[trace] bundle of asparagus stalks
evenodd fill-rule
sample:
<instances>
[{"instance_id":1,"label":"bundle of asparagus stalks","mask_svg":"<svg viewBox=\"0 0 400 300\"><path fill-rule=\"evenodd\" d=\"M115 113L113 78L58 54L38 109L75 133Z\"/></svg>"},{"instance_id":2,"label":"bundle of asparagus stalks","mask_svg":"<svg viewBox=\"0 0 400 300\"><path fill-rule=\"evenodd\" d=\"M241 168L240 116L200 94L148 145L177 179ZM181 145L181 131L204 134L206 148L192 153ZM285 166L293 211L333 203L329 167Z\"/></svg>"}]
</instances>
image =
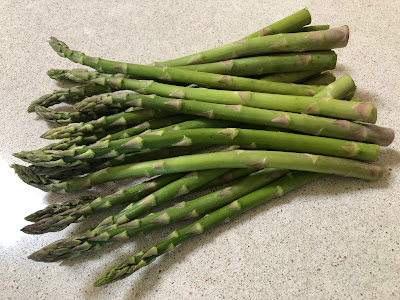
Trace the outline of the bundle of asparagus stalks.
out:
<instances>
[{"instance_id":1,"label":"bundle of asparagus stalks","mask_svg":"<svg viewBox=\"0 0 400 300\"><path fill-rule=\"evenodd\" d=\"M107 60L70 49L64 42L51 37L50 46L62 57L94 69L51 70L47 73L52 79L76 83L72 88L56 91L34 101L28 109L47 121L63 124L44 133L41 138L61 140L37 150L20 152L13 155L31 165L12 165L17 174L26 183L49 192L74 192L112 181L130 178L149 177L144 182L105 196L87 197L48 206L26 217L32 223L21 230L27 234L38 234L59 231L96 213L118 205L125 205L123 209L80 235L57 241L30 255L30 259L43 262L54 262L74 258L113 243L127 240L135 235L183 220L194 219L190 225L176 230L149 249L135 254L100 278L94 285L104 285L126 277L151 263L159 256L172 250L180 244L254 207L329 174L379 181L383 172L382 168L370 163L376 160L381 146L388 146L394 139L393 130L375 125L378 113L374 104L353 98L356 87L351 77L347 74L337 79L329 70L335 69L337 56L331 49L345 47L349 37L348 26L331 28L327 25L307 26L312 21L308 10L304 9L239 40L217 48L176 59L144 65ZM173 201L179 196L221 185L220 189L189 201ZM60 111L49 107L62 102L74 103L74 112ZM158 205L172 203L169 208L157 210Z\"/></svg>"}]
</instances>

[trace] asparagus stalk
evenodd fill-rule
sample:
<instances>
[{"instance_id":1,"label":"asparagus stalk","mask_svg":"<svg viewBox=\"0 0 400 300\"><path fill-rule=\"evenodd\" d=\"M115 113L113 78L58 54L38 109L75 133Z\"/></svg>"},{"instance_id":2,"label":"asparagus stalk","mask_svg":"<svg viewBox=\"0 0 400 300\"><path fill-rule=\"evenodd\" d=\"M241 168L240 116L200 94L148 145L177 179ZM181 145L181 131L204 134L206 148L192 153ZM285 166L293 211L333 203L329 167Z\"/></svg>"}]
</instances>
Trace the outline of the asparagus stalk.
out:
<instances>
[{"instance_id":1,"label":"asparagus stalk","mask_svg":"<svg viewBox=\"0 0 400 300\"><path fill-rule=\"evenodd\" d=\"M175 131L156 130L148 132L139 136L113 141L103 141L92 144L88 146L80 146L61 151L44 151L38 155L33 154L28 156L35 158L28 161L35 165L44 166L48 163L51 167L56 160L59 165L75 164L79 161L92 160L99 157L115 158L123 154L148 149L148 150L155 149L178 146L205 145L238 145L246 148L310 153L349 158L367 161L372 161L376 160L380 148L378 145L353 142L329 138L319 137L289 133L235 128L203 128L199 129L190 129Z\"/></svg>"},{"instance_id":2,"label":"asparagus stalk","mask_svg":"<svg viewBox=\"0 0 400 300\"><path fill-rule=\"evenodd\" d=\"M336 78L334 74L330 72L324 72L324 73L313 76L305 81L304 82L305 84L320 85L328 85L332 83L336 80Z\"/></svg>"},{"instance_id":3,"label":"asparagus stalk","mask_svg":"<svg viewBox=\"0 0 400 300\"><path fill-rule=\"evenodd\" d=\"M199 220L181 229L172 232L166 239L152 247L146 251L142 251L136 254L118 266L113 268L99 279L95 282L95 286L105 285L110 283L127 277L138 270L154 261L157 257L174 249L180 244L189 239L203 233L224 222L228 222L236 216L248 210L264 203L278 196L282 196L288 192L320 178L322 175L317 173L297 172L291 172L282 178L251 193L246 195L215 211L208 214Z\"/></svg>"},{"instance_id":4,"label":"asparagus stalk","mask_svg":"<svg viewBox=\"0 0 400 300\"><path fill-rule=\"evenodd\" d=\"M56 167L58 168L51 167L29 166L30 172L36 175L43 175L47 178L62 180L67 180L74 177L101 170L102 169L115 166L121 166L121 165L137 163L150 160L161 159L192 154L200 150L203 150L207 147L203 145L195 145L195 146L168 148L164 148L148 151L149 150L134 153L124 154L118 157L110 159L106 158L92 161L87 161L80 163L77 166L72 164L67 167Z\"/></svg>"},{"instance_id":5,"label":"asparagus stalk","mask_svg":"<svg viewBox=\"0 0 400 300\"><path fill-rule=\"evenodd\" d=\"M28 112L33 112L36 105L39 105L47 107L67 100L74 100L74 101L82 99L84 95L90 96L92 95L110 91L104 87L102 88L98 86L90 85L82 85L84 86L75 87L66 93L59 90L58 95L51 94L46 95L31 103L28 109ZM309 30L307 30L307 27L301 28L303 26L308 24L311 19L309 12L306 10L302 10L270 25L261 30L265 33L270 31L270 34L300 30L310 31L328 29L329 27L324 27L310 26ZM76 82L63 75L62 70L52 70L47 74L51 77L57 77L61 81ZM175 60L175 62L169 61L169 64L176 66L183 64L185 64L182 59ZM160 65L164 63L157 63Z\"/></svg>"},{"instance_id":6,"label":"asparagus stalk","mask_svg":"<svg viewBox=\"0 0 400 300\"><path fill-rule=\"evenodd\" d=\"M348 74L344 74L343 76L334 82L328 85L326 88L315 95L316 97L320 97L326 99L330 99L334 98L341 99L351 99L354 95L356 88L356 86L353 80Z\"/></svg>"},{"instance_id":7,"label":"asparagus stalk","mask_svg":"<svg viewBox=\"0 0 400 300\"><path fill-rule=\"evenodd\" d=\"M334 69L336 65L337 55L332 51L322 51L320 52L290 53L286 54L278 54L266 56L260 56L227 60L225 61L211 63L178 67L179 69L220 74L226 74L238 76L247 76L268 74L272 73L287 72L309 71L318 70L329 70Z\"/></svg>"},{"instance_id":8,"label":"asparagus stalk","mask_svg":"<svg viewBox=\"0 0 400 300\"><path fill-rule=\"evenodd\" d=\"M166 81L171 81L192 84L196 84L220 89L241 90L245 90L283 94L308 95L312 95L323 88L318 87L295 85L290 85L272 82L268 82L246 78L184 70L168 67L159 68L159 67L131 64L112 61L87 56L81 52L71 50L65 43L59 41L55 38L51 38L50 44L57 53L62 57L66 57L72 61L92 67L100 71L113 74L118 73ZM339 41L346 38L346 34L347 27L336 29L331 29L324 31L309 33L295 33L287 35L295 35L299 34L308 35L315 35L311 37L304 37L305 45L311 45L314 43L320 43L317 38L312 40L312 37L321 36L329 45L330 37L340 37L334 42L341 44ZM258 38L253 40L257 40L265 39L269 37ZM106 79L101 78L100 83ZM117 79L124 79L121 76ZM312 49L303 49L307 51ZM324 50L322 49L313 49L315 50ZM218 61L224 59L216 59Z\"/></svg>"},{"instance_id":9,"label":"asparagus stalk","mask_svg":"<svg viewBox=\"0 0 400 300\"><path fill-rule=\"evenodd\" d=\"M35 220L35 223L28 225L21 229L24 232L30 234L41 234L51 232L60 231L69 226L70 224L82 221L100 209L109 208L113 206L128 202L135 202L161 188L177 180L185 174L176 173L178 174L172 174L160 176L154 179L114 193L105 197L99 197L91 201L79 202L69 202L61 204L57 204L56 206L51 205L25 218L27 220ZM36 218L41 215L40 219Z\"/></svg>"},{"instance_id":10,"label":"asparagus stalk","mask_svg":"<svg viewBox=\"0 0 400 300\"><path fill-rule=\"evenodd\" d=\"M65 126L53 128L46 132L40 137L50 139L55 139L71 137L75 137L86 134L89 132L104 132L105 129L119 127L129 125L135 125L147 120L164 117L168 114L158 112L151 109L142 110L136 111L130 111L128 108L128 111L112 115L106 116L102 116L101 118L87 122L81 122L76 124L72 124Z\"/></svg>"},{"instance_id":11,"label":"asparagus stalk","mask_svg":"<svg viewBox=\"0 0 400 300\"><path fill-rule=\"evenodd\" d=\"M302 27L311 23L311 15L307 9L303 9L299 11L272 24L265 27L258 31L247 36L249 38L254 37L258 37L270 35L287 32L297 31L301 29Z\"/></svg>"},{"instance_id":12,"label":"asparagus stalk","mask_svg":"<svg viewBox=\"0 0 400 300\"><path fill-rule=\"evenodd\" d=\"M63 152L52 149L53 150L45 150L23 151L19 153L13 153L14 156L38 166L49 167L77 166L87 159L92 160L96 158L118 159L123 161L123 154L138 150L129 148L128 151L121 151L117 154L118 149L115 145L121 145L129 141L134 138L124 138L120 135L120 139L113 141L109 138L90 145L91 148L99 148L95 145L104 145L105 147L110 149L110 151L106 151L101 155L96 149L94 155L89 154L93 151L83 145L75 147L70 147L63 151L67 151L68 152ZM233 124L232 122L221 120L210 120L201 118L199 119L186 121L161 128L164 131L175 131L193 128L207 128L229 126ZM77 150L81 154L80 158L75 155L75 158L64 158L56 155L63 153L74 152ZM111 152L111 148L106 146L112 142L111 147L116 148ZM153 135L151 131L142 134ZM151 149L163 148L165 148L156 146ZM124 130L127 131L133 132L134 130ZM206 143L197 143L206 145ZM161 134L157 132L156 135ZM85 152L90 151L89 153Z\"/></svg>"},{"instance_id":13,"label":"asparagus stalk","mask_svg":"<svg viewBox=\"0 0 400 300\"><path fill-rule=\"evenodd\" d=\"M301 23L292 23L293 15L288 17L292 19L288 22L286 18L268 26L258 31L239 41L210 50L201 52L176 59L159 63L155 61L154 65L159 66L181 66L195 64L201 64L229 59L234 57L251 56L267 53L282 52L303 52L309 50L321 50L330 49L336 46L344 37L340 34L341 38L331 36L337 33L330 33L323 39L316 35L314 37L319 40L316 48L309 49L306 47L312 47L311 43L306 43L300 39L306 38L313 39L312 37L308 36L309 32L280 34L284 32L290 32L310 23L311 17L306 9L296 13L295 19L301 21ZM252 47L257 43L261 48L256 49ZM306 18L302 17L298 18L298 15L306 15ZM280 47L281 43L285 43L284 47ZM264 40L268 42L267 44L262 43ZM289 22L293 27L287 25ZM305 25L304 20L308 22ZM339 43L339 47L343 46ZM279 50L272 48L280 48ZM272 45L273 47L269 49Z\"/></svg>"},{"instance_id":14,"label":"asparagus stalk","mask_svg":"<svg viewBox=\"0 0 400 300\"><path fill-rule=\"evenodd\" d=\"M148 196L137 203L133 203L116 216L112 216L106 219L96 228L88 232L83 236L58 241L49 245L30 255L29 258L33 260L47 262L54 262L74 258L82 254L99 248L106 244L110 244L116 241L125 240L139 233L147 231L185 219L193 218L218 208L267 184L284 175L288 171L283 171L272 169L265 169L250 176L236 184L221 190L191 201L179 203L175 206L153 214L137 219L137 216L142 214L161 202L166 198L170 199L174 194L182 189L182 185L178 186L179 190L173 189L172 193L168 192L158 193L167 188L167 186ZM169 185L170 187L179 181L179 180ZM215 172L215 170L211 170L203 172ZM135 212L139 209L139 214Z\"/></svg>"},{"instance_id":15,"label":"asparagus stalk","mask_svg":"<svg viewBox=\"0 0 400 300\"><path fill-rule=\"evenodd\" d=\"M153 95L149 96L145 95L135 95L135 100L128 101L130 105L139 107L156 109L170 113L181 113L193 115L198 115L209 118L213 118L274 127L287 129L314 135L372 143L385 146L390 144L394 138L394 131L391 129L368 124L362 124L348 121L308 115L248 107L240 105L227 105L188 100L164 98ZM362 104L356 110L362 110ZM345 101L337 101L345 103Z\"/></svg>"},{"instance_id":16,"label":"asparagus stalk","mask_svg":"<svg viewBox=\"0 0 400 300\"><path fill-rule=\"evenodd\" d=\"M64 202L60 204L59 203L51 204L46 207L43 209L37 211L25 217L25 220L32 222L37 222L44 219L52 216L56 214L60 214L71 209L72 208L80 207L84 206L84 205L92 202L97 197L88 196L84 196L74 200L69 200Z\"/></svg>"},{"instance_id":17,"label":"asparagus stalk","mask_svg":"<svg viewBox=\"0 0 400 300\"><path fill-rule=\"evenodd\" d=\"M37 222L47 218L46 223L53 222L49 218L56 219L61 217L66 218L72 216L75 218L74 222L78 222L82 221L81 217L84 216L85 218L95 213L99 209L103 207L107 208L111 206L122 204L126 202L131 202L138 201L139 199L148 195L142 192L146 191L150 193L165 185L162 181L168 180L169 176L178 178L183 175L178 173L179 174L164 175L131 188L121 190L111 195L104 197L81 197L80 199L71 201L66 201L60 204L52 204L43 209L36 212L26 217L25 220L33 222ZM201 187L202 189L206 189L226 183L248 175L255 170L250 169L235 169L217 178ZM64 229L60 227L59 230Z\"/></svg>"},{"instance_id":18,"label":"asparagus stalk","mask_svg":"<svg viewBox=\"0 0 400 300\"><path fill-rule=\"evenodd\" d=\"M141 93L153 93L167 97L183 98L230 105L236 105L238 104L252 107L286 111L297 112L305 114L314 114L331 117L345 119L362 121L374 123L376 120L376 107L371 103L365 102L357 104L334 99L327 100L323 98L317 97L312 98L303 96L280 95L242 91L241 92L183 87L163 84L150 80L135 80L124 78L111 78L99 77L93 80L101 80L97 83L108 85L112 85L121 89L131 89ZM119 93L116 95L110 95L108 94L104 97L92 97L81 104L76 108L85 110L85 105L89 106L93 111L97 110L93 103L100 103L100 109L105 105L113 107L128 106L130 101L140 96L135 94Z\"/></svg>"},{"instance_id":19,"label":"asparagus stalk","mask_svg":"<svg viewBox=\"0 0 400 300\"><path fill-rule=\"evenodd\" d=\"M273 151L249 151L237 150L235 151L189 155L188 155L119 166L107 168L89 174L85 176L66 181L51 180L44 176L34 174L26 167L15 164L11 166L22 180L28 184L46 191L71 192L87 188L110 181L146 176L150 177L158 175L182 172L196 171L215 168L247 168L251 167L266 168L281 168L323 173L352 177L369 180L378 180L381 178L383 171L379 166L372 165L357 161L347 159L302 153L283 152Z\"/></svg>"},{"instance_id":20,"label":"asparagus stalk","mask_svg":"<svg viewBox=\"0 0 400 300\"><path fill-rule=\"evenodd\" d=\"M91 83L87 83L82 85L77 86L67 89L57 90L50 94L47 94L34 101L30 104L28 108L28 112L35 112L35 107L39 105L44 107L48 107L62 102L73 101L80 101L86 97L102 93L109 93L113 91L113 89L107 86L102 86Z\"/></svg>"},{"instance_id":21,"label":"asparagus stalk","mask_svg":"<svg viewBox=\"0 0 400 300\"><path fill-rule=\"evenodd\" d=\"M96 119L100 118L101 116L105 115L105 112L98 113L93 113L91 112L85 113L77 111L72 112L60 111L52 109L37 105L35 109L36 114L41 118L47 121L60 124L65 124L81 122L87 122ZM107 111L108 114L113 114L118 113L122 110L120 109L113 108Z\"/></svg>"},{"instance_id":22,"label":"asparagus stalk","mask_svg":"<svg viewBox=\"0 0 400 300\"><path fill-rule=\"evenodd\" d=\"M292 83L301 83L312 76L317 74L324 70L316 70L314 71L290 72L284 73L279 73L271 74L263 77L259 79L262 80L273 82Z\"/></svg>"}]
</instances>

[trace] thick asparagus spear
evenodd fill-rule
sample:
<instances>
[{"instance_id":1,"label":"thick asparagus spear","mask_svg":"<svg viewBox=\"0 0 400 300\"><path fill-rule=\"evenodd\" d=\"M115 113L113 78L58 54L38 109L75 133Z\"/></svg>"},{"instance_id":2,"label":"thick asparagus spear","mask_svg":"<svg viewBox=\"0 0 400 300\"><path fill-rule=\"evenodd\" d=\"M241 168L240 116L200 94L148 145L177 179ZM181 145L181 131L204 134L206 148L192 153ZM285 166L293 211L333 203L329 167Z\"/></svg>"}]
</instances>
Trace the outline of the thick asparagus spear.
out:
<instances>
[{"instance_id":1,"label":"thick asparagus spear","mask_svg":"<svg viewBox=\"0 0 400 300\"><path fill-rule=\"evenodd\" d=\"M319 97L313 97L285 95L280 95L242 91L241 92L183 87L163 84L150 80L135 80L124 78L111 78L99 77L95 79L100 84L112 85L122 89L130 89L147 94L154 93L162 96L198 100L206 102L234 105L238 104L252 107L295 112L299 112L305 114L314 114L331 117L375 123L376 119L376 107L371 103L365 102L357 104L334 99L329 100ZM136 94L120 93L113 95L108 94L103 97L92 97L79 104L76 108L80 110L85 110L85 105L96 111L96 107L93 103L100 103L100 110L106 105L113 107L117 107L126 106L128 102L138 97Z\"/></svg>"},{"instance_id":2,"label":"thick asparagus spear","mask_svg":"<svg viewBox=\"0 0 400 300\"><path fill-rule=\"evenodd\" d=\"M111 269L110 271L95 282L96 286L104 285L127 277L136 271L154 261L159 256L172 250L180 244L187 240L204 232L224 222L228 222L234 217L248 210L266 202L278 196L282 196L288 192L313 181L324 175L316 173L298 172L291 172L282 178L268 185L242 197L219 209L208 214L199 220L181 229L174 231L164 240L144 252L142 251L131 257L123 263L118 266Z\"/></svg>"},{"instance_id":3,"label":"thick asparagus spear","mask_svg":"<svg viewBox=\"0 0 400 300\"><path fill-rule=\"evenodd\" d=\"M315 116L309 115L255 108L238 105L226 105L189 100L165 98L152 95L134 95L135 100L128 101L129 105L140 107L158 109L165 112L172 113L181 113L193 115L198 115L213 119L213 118L274 127L283 128L304 133L323 136L349 140L361 141L385 146L390 144L394 138L394 131L391 129L368 124L362 124L348 121ZM346 101L337 101L344 103ZM358 109L362 109L361 105Z\"/></svg>"},{"instance_id":4,"label":"thick asparagus spear","mask_svg":"<svg viewBox=\"0 0 400 300\"><path fill-rule=\"evenodd\" d=\"M59 165L75 164L79 161L92 160L99 157L105 157L110 158L117 157L123 154L147 149L149 150L177 146L206 145L237 145L253 149L276 150L294 152L302 152L349 158L367 161L375 161L380 149L379 145L353 142L329 138L319 137L289 133L235 128L202 128L200 129L189 129L176 131L164 130L149 131L139 136L113 141L103 141L92 144L88 146L80 146L61 151L44 151L38 155L32 154L28 160L32 164L41 166L54 165L54 161L57 161Z\"/></svg>"},{"instance_id":5,"label":"thick asparagus spear","mask_svg":"<svg viewBox=\"0 0 400 300\"><path fill-rule=\"evenodd\" d=\"M28 112L35 112L35 106L39 105L44 107L48 107L62 102L73 101L80 101L86 97L98 94L105 93L109 93L113 91L113 89L107 86L102 86L94 84L87 83L77 86L67 89L57 90L50 94L47 94L34 101L30 104L28 108Z\"/></svg>"},{"instance_id":6,"label":"thick asparagus spear","mask_svg":"<svg viewBox=\"0 0 400 300\"><path fill-rule=\"evenodd\" d=\"M226 74L238 76L245 76L260 75L283 72L293 72L319 70L329 70L334 69L336 65L337 55L332 51L322 51L320 52L290 53L286 54L278 54L266 56L260 56L227 60L226 61L178 67L179 69L220 74Z\"/></svg>"},{"instance_id":7,"label":"thick asparagus spear","mask_svg":"<svg viewBox=\"0 0 400 300\"><path fill-rule=\"evenodd\" d=\"M315 97L320 97L326 99L351 99L354 95L356 88L356 86L353 80L348 74L344 74L342 77L328 85L328 86L321 91L316 94Z\"/></svg>"},{"instance_id":8,"label":"thick asparagus spear","mask_svg":"<svg viewBox=\"0 0 400 300\"><path fill-rule=\"evenodd\" d=\"M107 116L103 116L98 119L87 122L82 122L54 128L42 134L41 138L51 139L55 139L71 137L75 137L86 134L89 132L104 132L106 129L130 125L135 125L145 121L153 119L167 116L168 114L163 113L155 111L151 109L132 111L127 111L112 115Z\"/></svg>"},{"instance_id":9,"label":"thick asparagus spear","mask_svg":"<svg viewBox=\"0 0 400 300\"><path fill-rule=\"evenodd\" d=\"M12 165L19 177L28 184L46 191L53 191L70 192L88 188L100 184L110 181L146 176L150 177L158 175L209 169L216 168L246 168L250 167L267 168L281 168L340 175L369 180L380 180L383 170L378 166L372 165L357 161L347 159L302 153L283 152L273 151L251 151L235 150L235 151L212 153L189 155L120 166L107 168L94 172L82 177L66 181L51 180L44 176L33 174L27 167L21 166L16 164Z\"/></svg>"},{"instance_id":10,"label":"thick asparagus spear","mask_svg":"<svg viewBox=\"0 0 400 300\"><path fill-rule=\"evenodd\" d=\"M85 233L85 235L73 238L60 240L45 247L30 255L29 258L37 261L52 262L74 258L80 255L99 248L103 245L127 239L139 233L147 231L185 219L193 218L218 208L273 181L287 173L287 171L282 171L274 169L264 169L229 187L188 202L180 202L175 206L149 215L138 219L137 216L150 209L164 200L163 198L171 199L181 189L172 189L173 192L165 191L161 194L161 190L166 190L168 186L164 187L152 194L146 197L139 202L133 203L116 215L106 219L96 228ZM170 187L185 178L170 184ZM215 172L215 170L210 170L205 172Z\"/></svg>"},{"instance_id":11,"label":"thick asparagus spear","mask_svg":"<svg viewBox=\"0 0 400 300\"><path fill-rule=\"evenodd\" d=\"M86 56L84 53L71 50L65 43L59 41L55 38L51 38L50 44L53 48L60 56L68 58L72 61L92 67L102 72L112 73L110 74L122 73L128 75L143 77L166 81L171 81L192 84L196 84L220 89L241 90L246 90L270 93L304 95L312 95L323 88L318 87L295 85L290 85L279 83L269 82L246 78L184 70L168 67L161 68L157 67L117 62ZM321 39L328 38L325 40L329 45L329 37L336 37L335 43L341 44L340 40L344 39L347 40L347 27L336 29L330 29L326 31L322 31L310 33L295 33L287 35L314 35L313 37L320 36ZM308 45L315 43L319 44L321 40L304 37L305 44ZM271 37L261 37L252 40L259 40Z\"/></svg>"}]
</instances>

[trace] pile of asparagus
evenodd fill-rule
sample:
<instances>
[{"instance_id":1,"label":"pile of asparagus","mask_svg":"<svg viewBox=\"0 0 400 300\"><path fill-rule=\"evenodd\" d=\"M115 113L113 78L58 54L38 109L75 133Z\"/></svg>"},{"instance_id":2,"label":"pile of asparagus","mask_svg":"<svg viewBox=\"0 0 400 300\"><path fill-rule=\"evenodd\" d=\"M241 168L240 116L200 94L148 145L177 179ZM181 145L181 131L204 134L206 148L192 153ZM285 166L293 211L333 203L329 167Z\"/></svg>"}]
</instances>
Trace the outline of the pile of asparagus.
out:
<instances>
[{"instance_id":1,"label":"pile of asparagus","mask_svg":"<svg viewBox=\"0 0 400 300\"><path fill-rule=\"evenodd\" d=\"M377 159L380 147L389 145L395 136L392 129L376 126L377 112L375 104L352 98L356 88L351 77L347 74L337 79L329 70L335 69L337 56L331 49L347 46L349 34L347 26L329 29L329 25L309 26L312 16L304 9L239 40L214 49L172 60L145 65L106 60L73 50L55 38L51 38L50 45L60 56L93 69L51 70L47 73L52 79L76 84L70 88L53 92L34 101L28 109L47 121L62 124L42 134L41 138L61 140L40 149L15 153L16 157L31 165L12 165L16 172L24 182L48 192L73 192L116 180L131 178L148 177L144 182L105 196L87 197L48 206L26 217L32 223L21 230L29 234L40 234L59 231L96 213L118 205L128 205L115 215L111 215L96 226L77 236L59 240L33 253L29 258L40 262L53 262L71 259L115 242L125 241L135 235L186 219L195 219L192 224L174 231L166 238L149 249L139 252L100 278L94 285L103 285L127 277L185 241L210 229L254 207L329 174L372 180L381 179L383 168L370 163ZM221 185L219 190L190 201L174 201L178 196ZM48 108L62 102L73 102L74 112L69 112ZM169 208L157 210L158 205L172 203Z\"/></svg>"}]
</instances>

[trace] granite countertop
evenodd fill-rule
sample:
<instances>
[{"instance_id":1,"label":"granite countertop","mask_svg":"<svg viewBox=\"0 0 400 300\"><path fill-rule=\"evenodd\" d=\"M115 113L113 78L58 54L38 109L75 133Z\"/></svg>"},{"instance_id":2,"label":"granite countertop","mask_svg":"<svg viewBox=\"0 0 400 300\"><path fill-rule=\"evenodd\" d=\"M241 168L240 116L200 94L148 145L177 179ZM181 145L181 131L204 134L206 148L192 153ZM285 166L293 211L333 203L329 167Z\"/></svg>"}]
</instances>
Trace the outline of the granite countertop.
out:
<instances>
[{"instance_id":1,"label":"granite countertop","mask_svg":"<svg viewBox=\"0 0 400 300\"><path fill-rule=\"evenodd\" d=\"M92 282L114 265L140 250L147 248L170 232L173 226L136 238L125 244L107 247L92 255L61 264L47 264L30 261L26 257L34 251L58 239L75 234L104 218L104 214L60 232L36 236L24 234L18 230L27 223L22 217L48 204L74 198L84 193L70 195L48 194L22 183L8 166L17 160L10 155L14 152L38 148L48 143L38 137L50 126L26 111L29 102L60 87L46 76L46 71L51 68L72 68L76 65L56 55L47 42L50 36L58 37L75 48L96 56L141 63L164 60L212 48L237 39L304 7L309 9L313 17L313 24L349 25L351 34L348 47L338 50L338 64L335 75L350 73L359 88L355 97L376 103L378 109L378 125L391 127L399 134L400 101L398 95L400 62L399 1L388 0L334 1L158 1L63 1L45 0L29 1L3 0L0 4L0 100L0 170L2 197L0 215L0 299L273 299L400 299L399 164L399 138L389 147L383 148L377 163L388 168L382 180L373 182L329 176L256 209L183 245L127 279L105 287L93 288ZM109 184L102 187L102 193L115 190L116 186Z\"/></svg>"}]
</instances>

